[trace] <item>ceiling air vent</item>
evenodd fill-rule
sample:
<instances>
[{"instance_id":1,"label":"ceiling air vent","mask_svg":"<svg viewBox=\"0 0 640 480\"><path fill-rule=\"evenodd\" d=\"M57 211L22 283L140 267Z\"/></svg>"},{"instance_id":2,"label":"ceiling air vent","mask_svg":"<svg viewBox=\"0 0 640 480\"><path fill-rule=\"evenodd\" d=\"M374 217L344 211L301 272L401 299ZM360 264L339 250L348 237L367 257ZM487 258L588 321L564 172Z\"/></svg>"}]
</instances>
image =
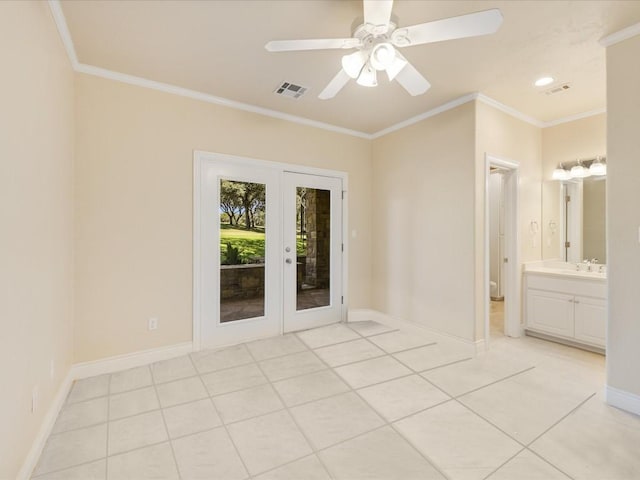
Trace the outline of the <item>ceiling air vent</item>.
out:
<instances>
[{"instance_id":1,"label":"ceiling air vent","mask_svg":"<svg viewBox=\"0 0 640 480\"><path fill-rule=\"evenodd\" d=\"M552 95L568 91L571 87L571 83L563 83L565 84L557 85L543 92L547 95Z\"/></svg>"},{"instance_id":2,"label":"ceiling air vent","mask_svg":"<svg viewBox=\"0 0 640 480\"><path fill-rule=\"evenodd\" d=\"M298 99L304 95L310 88L298 85L288 82L282 82L274 92L275 94L295 99Z\"/></svg>"}]
</instances>

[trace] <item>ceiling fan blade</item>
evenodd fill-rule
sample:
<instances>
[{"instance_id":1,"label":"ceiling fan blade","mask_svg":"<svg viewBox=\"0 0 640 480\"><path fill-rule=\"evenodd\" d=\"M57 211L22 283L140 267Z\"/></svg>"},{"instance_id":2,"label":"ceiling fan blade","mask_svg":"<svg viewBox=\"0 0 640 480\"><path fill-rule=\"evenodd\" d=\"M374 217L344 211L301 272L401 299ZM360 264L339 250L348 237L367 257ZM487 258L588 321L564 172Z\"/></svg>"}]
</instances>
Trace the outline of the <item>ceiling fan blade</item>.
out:
<instances>
[{"instance_id":1,"label":"ceiling fan blade","mask_svg":"<svg viewBox=\"0 0 640 480\"><path fill-rule=\"evenodd\" d=\"M386 33L388 29L393 5L393 0L363 0L364 14L364 20L365 24L369 24L380 28L370 33L381 34Z\"/></svg>"},{"instance_id":2,"label":"ceiling fan blade","mask_svg":"<svg viewBox=\"0 0 640 480\"><path fill-rule=\"evenodd\" d=\"M337 39L316 39L294 40L282 40L270 41L265 45L265 49L270 52L298 51L303 50L339 49L349 49L358 47L362 44L361 40L356 38L341 38Z\"/></svg>"},{"instance_id":3,"label":"ceiling fan blade","mask_svg":"<svg viewBox=\"0 0 640 480\"><path fill-rule=\"evenodd\" d=\"M404 68L400 72L396 74L395 79L410 95L415 96L423 94L429 89L431 85L414 66L407 62Z\"/></svg>"},{"instance_id":4,"label":"ceiling fan blade","mask_svg":"<svg viewBox=\"0 0 640 480\"><path fill-rule=\"evenodd\" d=\"M350 78L348 74L342 69L338 73L329 83L325 88L317 97L324 100L333 98L346 84Z\"/></svg>"},{"instance_id":5,"label":"ceiling fan blade","mask_svg":"<svg viewBox=\"0 0 640 480\"><path fill-rule=\"evenodd\" d=\"M410 46L476 36L491 34L496 32L502 23L503 17L499 9L492 9L484 11L430 22L397 29L392 33L392 42L399 47Z\"/></svg>"}]
</instances>

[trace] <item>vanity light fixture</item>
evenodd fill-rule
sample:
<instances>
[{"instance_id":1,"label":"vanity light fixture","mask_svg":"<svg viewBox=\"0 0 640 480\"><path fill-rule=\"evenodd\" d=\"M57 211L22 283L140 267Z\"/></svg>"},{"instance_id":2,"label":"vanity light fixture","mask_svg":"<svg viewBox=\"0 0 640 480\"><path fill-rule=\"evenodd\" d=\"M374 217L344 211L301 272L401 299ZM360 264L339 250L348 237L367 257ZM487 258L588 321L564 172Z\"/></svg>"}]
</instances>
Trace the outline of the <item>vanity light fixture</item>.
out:
<instances>
[{"instance_id":1,"label":"vanity light fixture","mask_svg":"<svg viewBox=\"0 0 640 480\"><path fill-rule=\"evenodd\" d=\"M589 170L590 169L585 168L581 160L578 160L578 161L577 165L573 166L571 169L570 174L572 178L585 178L590 176L591 174Z\"/></svg>"},{"instance_id":2,"label":"vanity light fixture","mask_svg":"<svg viewBox=\"0 0 640 480\"><path fill-rule=\"evenodd\" d=\"M566 181L572 178L571 173L567 170L563 168L562 163L560 163L557 168L553 171L552 178L554 180Z\"/></svg>"},{"instance_id":3,"label":"vanity light fixture","mask_svg":"<svg viewBox=\"0 0 640 480\"><path fill-rule=\"evenodd\" d=\"M590 166L589 169L590 174L596 176L602 176L606 175L607 171L606 163L602 163L601 158L602 157L598 156L596 158Z\"/></svg>"},{"instance_id":4,"label":"vanity light fixture","mask_svg":"<svg viewBox=\"0 0 640 480\"><path fill-rule=\"evenodd\" d=\"M546 86L550 84L554 81L554 78L549 76L545 76L540 78L535 81L534 85L537 87L541 87Z\"/></svg>"}]
</instances>

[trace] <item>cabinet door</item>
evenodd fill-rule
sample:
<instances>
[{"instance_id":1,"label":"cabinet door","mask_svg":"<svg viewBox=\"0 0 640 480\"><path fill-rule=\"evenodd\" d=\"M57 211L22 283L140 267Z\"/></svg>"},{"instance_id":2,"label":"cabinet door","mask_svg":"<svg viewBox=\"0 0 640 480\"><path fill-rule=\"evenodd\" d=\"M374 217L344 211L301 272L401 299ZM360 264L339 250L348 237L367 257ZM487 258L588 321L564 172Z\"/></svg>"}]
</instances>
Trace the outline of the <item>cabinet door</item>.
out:
<instances>
[{"instance_id":1,"label":"cabinet door","mask_svg":"<svg viewBox=\"0 0 640 480\"><path fill-rule=\"evenodd\" d=\"M531 328L542 332L569 337L574 337L574 305L573 301L574 297L570 295L532 289L528 289L527 294L527 326Z\"/></svg>"},{"instance_id":2,"label":"cabinet door","mask_svg":"<svg viewBox=\"0 0 640 480\"><path fill-rule=\"evenodd\" d=\"M607 317L606 304L605 300L576 296L575 299L575 339L604 347L606 342L606 321Z\"/></svg>"}]
</instances>

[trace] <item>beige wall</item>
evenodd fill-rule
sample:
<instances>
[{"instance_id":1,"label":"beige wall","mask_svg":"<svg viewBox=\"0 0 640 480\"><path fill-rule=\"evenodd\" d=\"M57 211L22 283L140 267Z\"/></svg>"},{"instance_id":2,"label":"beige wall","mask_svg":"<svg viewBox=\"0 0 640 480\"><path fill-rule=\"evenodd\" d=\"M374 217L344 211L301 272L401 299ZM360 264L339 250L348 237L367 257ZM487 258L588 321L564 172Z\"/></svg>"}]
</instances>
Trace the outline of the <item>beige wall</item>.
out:
<instances>
[{"instance_id":1,"label":"beige wall","mask_svg":"<svg viewBox=\"0 0 640 480\"><path fill-rule=\"evenodd\" d=\"M593 158L598 155L606 156L606 113L542 129L542 180L543 220L542 224L543 240L543 259L558 259L562 257L560 228L562 228L562 220L560 198L560 182L551 180L553 170L562 162L572 162L581 158ZM551 220L557 224L557 230L555 234L551 235L548 227Z\"/></svg>"},{"instance_id":2,"label":"beige wall","mask_svg":"<svg viewBox=\"0 0 640 480\"><path fill-rule=\"evenodd\" d=\"M76 297L75 360L79 362L188 341L192 335L192 158L194 149L345 171L349 173L349 223L358 236L350 239L349 274L350 308L369 307L371 267L371 192L370 141L317 129L95 77L79 74L76 79L77 160L75 174L76 234ZM159 328L151 333L147 329L147 319L152 316L159 317Z\"/></svg>"},{"instance_id":3,"label":"beige wall","mask_svg":"<svg viewBox=\"0 0 640 480\"><path fill-rule=\"evenodd\" d=\"M59 38L47 4L43 2L0 2L0 62L2 66L0 100L0 317L2 333L0 337L0 375L2 392L0 396L0 479L15 478L55 394L68 371L72 360L72 194L73 126L73 73ZM33 387L39 388L37 411L30 413ZM50 374L51 360L54 366L53 379Z\"/></svg>"},{"instance_id":4,"label":"beige wall","mask_svg":"<svg viewBox=\"0 0 640 480\"><path fill-rule=\"evenodd\" d=\"M373 141L373 268L372 307L382 312L469 340L474 339L474 150L475 104L471 102Z\"/></svg>"},{"instance_id":5,"label":"beige wall","mask_svg":"<svg viewBox=\"0 0 640 480\"><path fill-rule=\"evenodd\" d=\"M638 183L640 176L640 136L638 130L640 121L640 35L607 48L607 155L608 159L607 186L607 248L609 287L609 316L607 346L607 385L640 396L640 330L638 292L640 281L640 249L639 240L640 216L640 189Z\"/></svg>"},{"instance_id":6,"label":"beige wall","mask_svg":"<svg viewBox=\"0 0 640 480\"><path fill-rule=\"evenodd\" d=\"M541 173L540 163L541 153L541 129L507 114L481 102L477 102L476 128L475 209L476 237L475 241L477 255L475 259L476 271L476 326L475 333L478 340L484 337L484 287L485 271L484 267L485 233L485 154L519 163L519 221L518 232L520 243L520 263L541 260L541 234L539 229L536 235L531 235L530 222L541 223L541 193L540 189Z\"/></svg>"}]
</instances>

